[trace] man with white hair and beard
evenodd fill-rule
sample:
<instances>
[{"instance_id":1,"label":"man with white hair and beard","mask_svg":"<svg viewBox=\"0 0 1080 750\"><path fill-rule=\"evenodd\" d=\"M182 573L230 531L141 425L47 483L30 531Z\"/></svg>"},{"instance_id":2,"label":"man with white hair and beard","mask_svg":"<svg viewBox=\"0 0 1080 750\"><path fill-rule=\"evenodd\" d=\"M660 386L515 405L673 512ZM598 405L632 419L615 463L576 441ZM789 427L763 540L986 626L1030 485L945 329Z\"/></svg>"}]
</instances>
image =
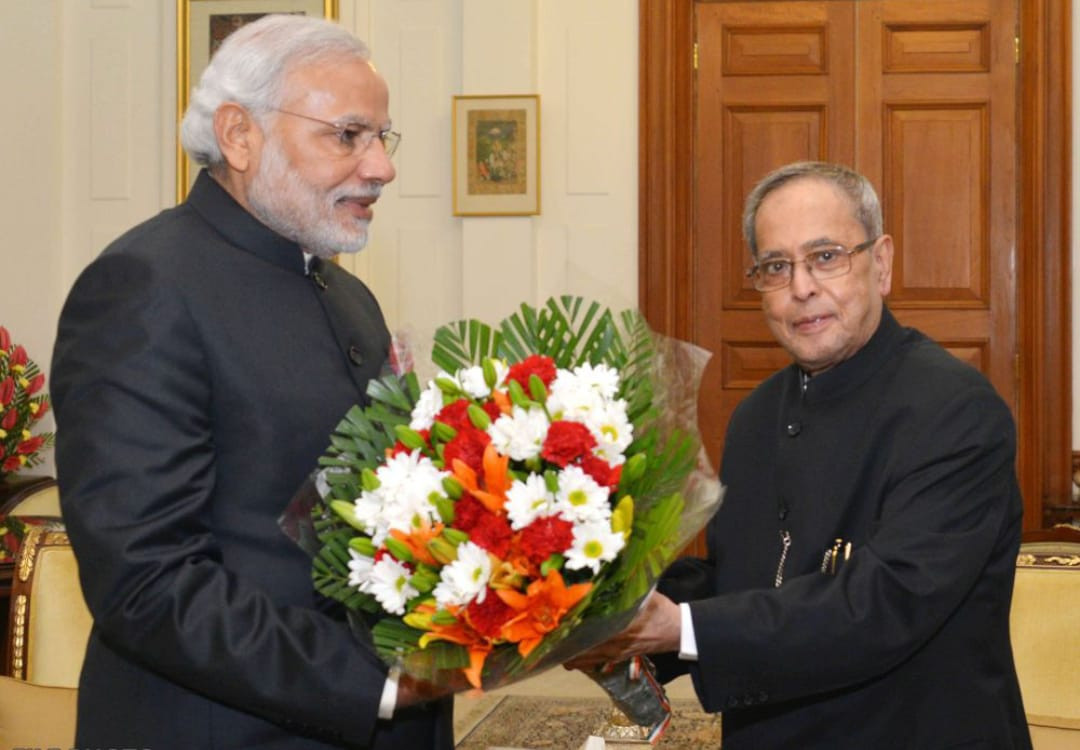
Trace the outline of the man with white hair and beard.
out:
<instances>
[{"instance_id":1,"label":"man with white hair and beard","mask_svg":"<svg viewBox=\"0 0 1080 750\"><path fill-rule=\"evenodd\" d=\"M295 16L268 16L233 33L216 53L197 87L182 126L183 145L203 168L186 202L134 228L112 243L79 277L62 312L51 374L58 426L57 465L65 522L79 562L83 590L94 620L81 679L76 746L153 748L452 748L451 700L425 701L432 693L404 676L398 680L313 591L308 556L278 528L277 520L322 453L334 426L385 365L390 338L378 304L364 284L325 259L364 247L375 200L396 174L390 158L400 137L391 130L387 89L362 43L331 22Z\"/></svg>"}]
</instances>

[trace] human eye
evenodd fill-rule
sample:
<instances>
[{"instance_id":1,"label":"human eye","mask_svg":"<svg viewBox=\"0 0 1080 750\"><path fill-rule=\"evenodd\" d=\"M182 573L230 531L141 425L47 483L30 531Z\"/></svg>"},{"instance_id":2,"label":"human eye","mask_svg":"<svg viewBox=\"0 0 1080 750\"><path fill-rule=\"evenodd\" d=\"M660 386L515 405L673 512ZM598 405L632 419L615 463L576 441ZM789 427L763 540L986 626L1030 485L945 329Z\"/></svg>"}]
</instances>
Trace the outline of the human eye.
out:
<instances>
[{"instance_id":1,"label":"human eye","mask_svg":"<svg viewBox=\"0 0 1080 750\"><path fill-rule=\"evenodd\" d=\"M368 130L359 124L349 124L341 127L337 132L340 143L344 146L351 148L356 147L358 140L362 143L364 134Z\"/></svg>"},{"instance_id":2,"label":"human eye","mask_svg":"<svg viewBox=\"0 0 1080 750\"><path fill-rule=\"evenodd\" d=\"M761 272L767 277L774 278L786 276L790 273L792 263L785 259L771 259L762 262L760 266Z\"/></svg>"},{"instance_id":3,"label":"human eye","mask_svg":"<svg viewBox=\"0 0 1080 750\"><path fill-rule=\"evenodd\" d=\"M813 251L807 255L807 260L810 265L816 268L830 268L843 261L844 253L843 249L838 247L828 247Z\"/></svg>"}]
</instances>

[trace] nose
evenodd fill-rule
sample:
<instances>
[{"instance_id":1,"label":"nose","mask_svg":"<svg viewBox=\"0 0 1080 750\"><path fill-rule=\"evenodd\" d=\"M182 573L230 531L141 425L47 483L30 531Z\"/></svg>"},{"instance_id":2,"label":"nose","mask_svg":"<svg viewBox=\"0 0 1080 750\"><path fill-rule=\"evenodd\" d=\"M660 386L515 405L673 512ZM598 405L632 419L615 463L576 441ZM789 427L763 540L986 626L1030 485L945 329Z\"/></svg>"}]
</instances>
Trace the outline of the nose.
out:
<instances>
[{"instance_id":1,"label":"nose","mask_svg":"<svg viewBox=\"0 0 1080 750\"><path fill-rule=\"evenodd\" d=\"M812 274L807 264L803 262L797 262L792 267L792 278L789 286L793 296L800 299L808 298L815 295L818 289L818 282Z\"/></svg>"},{"instance_id":2,"label":"nose","mask_svg":"<svg viewBox=\"0 0 1080 750\"><path fill-rule=\"evenodd\" d=\"M396 170L382 143L379 139L375 139L361 156L358 167L361 177L366 181L378 180L385 184L391 182L396 176Z\"/></svg>"}]
</instances>

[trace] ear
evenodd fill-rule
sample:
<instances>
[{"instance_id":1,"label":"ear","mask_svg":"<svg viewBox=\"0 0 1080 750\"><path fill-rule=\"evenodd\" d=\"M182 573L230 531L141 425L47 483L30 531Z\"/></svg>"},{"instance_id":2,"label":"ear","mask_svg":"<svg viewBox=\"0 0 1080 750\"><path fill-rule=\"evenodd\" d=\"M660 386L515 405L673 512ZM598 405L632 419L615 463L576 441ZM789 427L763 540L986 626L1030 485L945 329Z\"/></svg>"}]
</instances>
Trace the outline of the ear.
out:
<instances>
[{"instance_id":1,"label":"ear","mask_svg":"<svg viewBox=\"0 0 1080 750\"><path fill-rule=\"evenodd\" d=\"M219 106L214 115L214 128L219 147L230 169L240 172L244 172L253 167L256 162L262 142L262 132L250 113L245 107L233 102L226 102Z\"/></svg>"},{"instance_id":2,"label":"ear","mask_svg":"<svg viewBox=\"0 0 1080 750\"><path fill-rule=\"evenodd\" d=\"M875 247L872 251L877 282L880 295L885 298L891 290L891 275L894 249L891 236L886 234L880 237Z\"/></svg>"}]
</instances>

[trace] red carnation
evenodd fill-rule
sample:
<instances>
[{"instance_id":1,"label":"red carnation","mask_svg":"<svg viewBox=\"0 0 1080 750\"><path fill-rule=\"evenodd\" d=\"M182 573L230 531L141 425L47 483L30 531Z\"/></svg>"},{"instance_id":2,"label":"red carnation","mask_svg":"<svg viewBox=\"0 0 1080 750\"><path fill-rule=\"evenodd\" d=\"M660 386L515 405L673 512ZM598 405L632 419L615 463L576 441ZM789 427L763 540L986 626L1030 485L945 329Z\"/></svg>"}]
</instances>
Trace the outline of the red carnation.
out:
<instances>
[{"instance_id":1,"label":"red carnation","mask_svg":"<svg viewBox=\"0 0 1080 750\"><path fill-rule=\"evenodd\" d=\"M0 428L6 430L10 430L14 428L18 417L17 409L13 408L6 412L0 420Z\"/></svg>"},{"instance_id":2,"label":"red carnation","mask_svg":"<svg viewBox=\"0 0 1080 750\"><path fill-rule=\"evenodd\" d=\"M558 515L537 518L521 532L518 541L520 552L533 564L539 565L549 558L552 554L562 553L570 547L573 541L573 524Z\"/></svg>"},{"instance_id":3,"label":"red carnation","mask_svg":"<svg viewBox=\"0 0 1080 750\"><path fill-rule=\"evenodd\" d=\"M491 512L487 511L478 516L476 523L468 533L471 541L480 547L500 558L505 558L510 551L512 531L506 519Z\"/></svg>"},{"instance_id":4,"label":"red carnation","mask_svg":"<svg viewBox=\"0 0 1080 750\"><path fill-rule=\"evenodd\" d=\"M551 423L541 450L541 456L548 461L564 468L569 463L587 454L597 444L595 439L586 426L578 422L556 420Z\"/></svg>"},{"instance_id":5,"label":"red carnation","mask_svg":"<svg viewBox=\"0 0 1080 750\"><path fill-rule=\"evenodd\" d=\"M22 462L18 456L11 456L5 460L1 467L4 472L14 472L22 468Z\"/></svg>"},{"instance_id":6,"label":"red carnation","mask_svg":"<svg viewBox=\"0 0 1080 750\"><path fill-rule=\"evenodd\" d=\"M546 387L550 387L556 376L556 368L553 360L549 357L538 355L531 355L522 361L510 367L507 376L507 380L516 380L528 394L530 375L535 374L539 377Z\"/></svg>"},{"instance_id":7,"label":"red carnation","mask_svg":"<svg viewBox=\"0 0 1080 750\"><path fill-rule=\"evenodd\" d=\"M472 426L466 412L470 402L466 399L461 398L445 406L435 415L435 420L443 423L457 430Z\"/></svg>"},{"instance_id":8,"label":"red carnation","mask_svg":"<svg viewBox=\"0 0 1080 750\"><path fill-rule=\"evenodd\" d=\"M516 615L517 611L505 603L493 590L489 588L482 603L473 600L466 608L464 617L470 626L480 634L487 638L492 639L499 635L502 625Z\"/></svg>"},{"instance_id":9,"label":"red carnation","mask_svg":"<svg viewBox=\"0 0 1080 750\"><path fill-rule=\"evenodd\" d=\"M2 381L0 381L0 406L7 406L11 401L14 395L15 385L13 378L9 376Z\"/></svg>"},{"instance_id":10,"label":"red carnation","mask_svg":"<svg viewBox=\"0 0 1080 750\"><path fill-rule=\"evenodd\" d=\"M469 533L476 525L483 514L491 512L478 500L470 494L465 494L455 502L454 512L455 516L452 527Z\"/></svg>"},{"instance_id":11,"label":"red carnation","mask_svg":"<svg viewBox=\"0 0 1080 750\"><path fill-rule=\"evenodd\" d=\"M5 352L11 345L11 341L9 332L4 326L0 326L0 350Z\"/></svg>"},{"instance_id":12,"label":"red carnation","mask_svg":"<svg viewBox=\"0 0 1080 750\"><path fill-rule=\"evenodd\" d=\"M621 476L622 465L612 467L612 466L592 453L584 455L577 463L582 470L601 486L613 489L618 486Z\"/></svg>"},{"instance_id":13,"label":"red carnation","mask_svg":"<svg viewBox=\"0 0 1080 750\"><path fill-rule=\"evenodd\" d=\"M445 445L443 455L444 462L446 467L453 467L453 459L459 459L477 472L482 471L484 450L491 440L487 433L470 426L459 430L456 436Z\"/></svg>"}]
</instances>

